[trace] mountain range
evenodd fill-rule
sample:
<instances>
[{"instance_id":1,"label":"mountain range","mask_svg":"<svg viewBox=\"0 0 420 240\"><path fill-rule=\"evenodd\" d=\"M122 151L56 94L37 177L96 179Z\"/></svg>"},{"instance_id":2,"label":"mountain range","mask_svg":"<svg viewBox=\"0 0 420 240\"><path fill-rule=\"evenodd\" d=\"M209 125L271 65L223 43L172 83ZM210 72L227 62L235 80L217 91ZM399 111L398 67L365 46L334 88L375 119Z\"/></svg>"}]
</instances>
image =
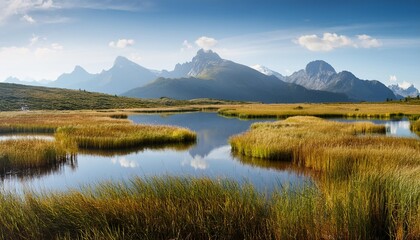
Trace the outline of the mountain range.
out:
<instances>
[{"instance_id":1,"label":"mountain range","mask_svg":"<svg viewBox=\"0 0 420 240\"><path fill-rule=\"evenodd\" d=\"M361 80L348 71L344 71L337 73L331 65L324 61L319 60L311 62L303 69L285 77L279 73L260 65L250 67L223 59L216 52L200 49L191 61L181 64L177 64L172 71L156 71L145 68L123 57L117 57L112 67L97 74L91 74L81 67L77 65L72 72L63 74L50 83L24 82L14 78L9 78L7 82L32 85L42 85L50 87L73 89L80 89L89 91L142 98L157 98L166 97L178 99L208 98L247 101L255 101L268 103L287 102L319 102L372 101L384 101L388 99L397 99L396 94L403 96L401 90L393 92L379 81L371 80Z\"/></svg>"},{"instance_id":2,"label":"mountain range","mask_svg":"<svg viewBox=\"0 0 420 240\"><path fill-rule=\"evenodd\" d=\"M399 85L400 84L394 84L396 85L391 85L387 87L392 90L396 96L400 98L409 97L416 97L420 94L418 89L413 86L415 85L411 84L408 87Z\"/></svg>"},{"instance_id":3,"label":"mountain range","mask_svg":"<svg viewBox=\"0 0 420 240\"><path fill-rule=\"evenodd\" d=\"M177 65L173 71L169 71L163 72L163 76L144 86L133 89L123 94L125 96L145 98L153 98L166 97L178 99L207 98L211 98L231 100L254 101L267 103L284 102L326 102L349 101L349 99L343 94L332 93L324 91L309 90L296 84L290 83L286 83L274 76L268 76L257 71L247 66L223 59L216 53L210 50L199 50L191 62Z\"/></svg>"}]
</instances>

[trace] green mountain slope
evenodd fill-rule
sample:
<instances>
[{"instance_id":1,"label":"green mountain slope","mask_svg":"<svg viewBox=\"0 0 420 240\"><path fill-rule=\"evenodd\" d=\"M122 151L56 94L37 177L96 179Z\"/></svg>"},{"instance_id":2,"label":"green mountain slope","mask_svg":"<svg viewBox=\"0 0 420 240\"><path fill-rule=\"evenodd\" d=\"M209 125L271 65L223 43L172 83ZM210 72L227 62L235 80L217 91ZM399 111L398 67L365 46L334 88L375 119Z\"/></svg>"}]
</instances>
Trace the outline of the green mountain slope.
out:
<instances>
[{"instance_id":1,"label":"green mountain slope","mask_svg":"<svg viewBox=\"0 0 420 240\"><path fill-rule=\"evenodd\" d=\"M16 84L0 83L0 111L9 111L20 110L22 106L26 106L31 110L67 110L90 109L124 108L137 107L142 107L158 105L158 101L145 100L115 96L111 95L96 93L74 90L29 86Z\"/></svg>"}]
</instances>

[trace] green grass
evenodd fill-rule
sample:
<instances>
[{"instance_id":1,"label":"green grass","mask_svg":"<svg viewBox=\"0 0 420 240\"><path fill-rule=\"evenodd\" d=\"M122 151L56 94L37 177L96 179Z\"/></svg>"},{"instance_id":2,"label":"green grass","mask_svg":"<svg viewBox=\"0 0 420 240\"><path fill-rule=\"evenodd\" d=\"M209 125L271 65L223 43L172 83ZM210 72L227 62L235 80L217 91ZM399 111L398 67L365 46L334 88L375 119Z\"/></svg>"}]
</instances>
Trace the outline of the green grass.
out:
<instances>
[{"instance_id":1,"label":"green grass","mask_svg":"<svg viewBox=\"0 0 420 240\"><path fill-rule=\"evenodd\" d=\"M176 127L165 126L138 125L108 124L107 125L93 126L74 126L58 128L55 137L61 141L75 142L79 148L90 149L106 149L104 150L115 149L130 148L142 146L146 146L161 145L169 143L178 143L195 142L196 138L196 134L188 129Z\"/></svg>"},{"instance_id":2,"label":"green grass","mask_svg":"<svg viewBox=\"0 0 420 240\"><path fill-rule=\"evenodd\" d=\"M13 174L26 171L58 165L74 158L75 150L75 146L68 146L56 141L52 141L35 139L22 139L18 140L12 140L0 141L0 175Z\"/></svg>"},{"instance_id":3,"label":"green grass","mask_svg":"<svg viewBox=\"0 0 420 240\"><path fill-rule=\"evenodd\" d=\"M105 94L76 90L71 90L55 88L39 87L5 83L0 83L0 111L20 111L22 106L26 106L31 110L81 110L104 109L142 108L159 107L194 105L218 104L230 104L239 102L208 99L178 100L165 98L157 99L147 99L131 98Z\"/></svg>"},{"instance_id":4,"label":"green grass","mask_svg":"<svg viewBox=\"0 0 420 240\"><path fill-rule=\"evenodd\" d=\"M420 141L415 139L393 138L379 135L384 132L384 127L368 123L337 123L313 117L292 117L282 121L271 123L255 123L248 132L232 137L230 141L233 151L237 154L271 160L289 161L295 164L312 170L316 184L300 196L290 199L294 195L280 197L281 204L289 204L291 211L284 209L285 213L275 221L285 233L295 231L297 238L370 239L416 239L420 234L420 164ZM297 224L293 227L289 224Z\"/></svg>"}]
</instances>

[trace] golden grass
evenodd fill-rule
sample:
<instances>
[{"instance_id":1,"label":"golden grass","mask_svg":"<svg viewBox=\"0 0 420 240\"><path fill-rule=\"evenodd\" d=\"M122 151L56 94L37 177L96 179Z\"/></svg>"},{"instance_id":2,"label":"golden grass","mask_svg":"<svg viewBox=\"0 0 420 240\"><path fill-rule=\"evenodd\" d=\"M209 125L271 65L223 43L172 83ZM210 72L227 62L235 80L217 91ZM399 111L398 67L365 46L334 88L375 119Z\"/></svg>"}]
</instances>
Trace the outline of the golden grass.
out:
<instances>
[{"instance_id":1,"label":"golden grass","mask_svg":"<svg viewBox=\"0 0 420 240\"><path fill-rule=\"evenodd\" d=\"M357 104L351 103L344 103L342 104L253 104L233 106L222 106L218 112L223 116L227 116L243 118L286 118L292 116L314 116L328 118L326 117L363 118L396 118L404 116L412 117L416 119L420 117L420 105L414 105L399 103L385 103L379 104L361 103Z\"/></svg>"},{"instance_id":2,"label":"golden grass","mask_svg":"<svg viewBox=\"0 0 420 240\"><path fill-rule=\"evenodd\" d=\"M151 146L159 144L193 142L196 140L196 134L188 129L178 127L164 126L143 125L103 124L104 125L96 126L91 125L85 126L81 125L77 126L65 127L58 128L56 134L55 133L56 138L65 141L76 142L80 148L89 149L110 149L129 148L143 146Z\"/></svg>"},{"instance_id":3,"label":"golden grass","mask_svg":"<svg viewBox=\"0 0 420 240\"><path fill-rule=\"evenodd\" d=\"M250 186L240 186L236 183L224 180L218 181L206 179L171 178L153 178L145 180L137 178L126 184L110 183L104 183L92 188L86 187L79 191L71 191L66 193L44 194L26 193L23 199L11 194L0 194L0 236L4 239L273 239L273 234L270 228L270 205L263 195L258 193Z\"/></svg>"},{"instance_id":4,"label":"golden grass","mask_svg":"<svg viewBox=\"0 0 420 240\"><path fill-rule=\"evenodd\" d=\"M53 141L34 139L21 139L19 140L8 140L0 142L0 175L15 173L31 169L34 169L46 167L63 163L74 158L75 146L66 146L57 141Z\"/></svg>"},{"instance_id":5,"label":"golden grass","mask_svg":"<svg viewBox=\"0 0 420 240\"><path fill-rule=\"evenodd\" d=\"M394 138L377 135L384 132L384 127L368 123L341 123L324 120L314 117L291 117L284 121L254 124L248 132L232 137L230 141L233 151L243 155L274 160L285 160L321 173L316 179L317 186L310 188L301 196L280 196L279 204L290 205L290 209L286 209L282 206L276 206L282 214L276 220L282 236L293 230L298 238L338 238L351 239L356 238L369 239L373 238L414 239L420 235L420 162L420 141L414 139ZM292 207L296 202L300 203Z\"/></svg>"},{"instance_id":6,"label":"golden grass","mask_svg":"<svg viewBox=\"0 0 420 240\"><path fill-rule=\"evenodd\" d=\"M83 124L84 125L98 125L111 123L126 124L131 122L128 120L119 118L115 118L115 116L120 114L114 113L106 113L87 111L65 111L57 112L53 111L47 112L40 111L36 112L8 112L0 113L0 133L52 133L59 127Z\"/></svg>"}]
</instances>

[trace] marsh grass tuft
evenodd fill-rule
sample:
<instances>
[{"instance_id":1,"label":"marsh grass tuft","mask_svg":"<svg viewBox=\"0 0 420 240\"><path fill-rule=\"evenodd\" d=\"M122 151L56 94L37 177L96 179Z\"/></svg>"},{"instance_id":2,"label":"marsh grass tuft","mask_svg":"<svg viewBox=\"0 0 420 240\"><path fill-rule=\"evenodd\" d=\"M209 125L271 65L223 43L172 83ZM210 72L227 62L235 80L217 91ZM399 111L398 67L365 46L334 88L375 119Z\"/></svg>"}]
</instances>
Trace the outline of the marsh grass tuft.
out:
<instances>
[{"instance_id":1,"label":"marsh grass tuft","mask_svg":"<svg viewBox=\"0 0 420 240\"><path fill-rule=\"evenodd\" d=\"M78 191L72 191L65 193L38 194L29 192L25 194L23 198L6 194L0 195L0 237L8 239L55 239L59 238L72 239L106 239L110 238L127 239L273 239L273 233L270 227L270 203L264 195L259 193L251 185L241 186L234 182L226 180L220 180L181 178L164 177L166 178L151 178L144 180L137 178L128 183L105 183L92 187L86 187Z\"/></svg>"},{"instance_id":2,"label":"marsh grass tuft","mask_svg":"<svg viewBox=\"0 0 420 240\"><path fill-rule=\"evenodd\" d=\"M321 173L316 178L317 186L311 187L299 196L279 196L280 205L290 206L290 211L281 206L279 211L286 211L275 221L282 233L296 233L288 238L310 238L319 239L323 238L348 239L416 239L420 234L420 164L420 141L413 139L396 138L381 136L386 128L370 123L341 123L324 120L314 117L292 117L285 120L272 123L254 123L248 132L230 138L231 149L238 154L270 160L285 160ZM291 205L297 203L296 207Z\"/></svg>"},{"instance_id":3,"label":"marsh grass tuft","mask_svg":"<svg viewBox=\"0 0 420 240\"><path fill-rule=\"evenodd\" d=\"M160 145L168 143L178 143L195 142L196 138L196 134L188 129L176 127L166 126L136 125L108 124L104 124L99 126L85 126L81 125L77 126L65 127L58 128L55 136L58 139L69 142L75 142L80 148L89 149L113 149L130 148L142 146L147 146Z\"/></svg>"},{"instance_id":4,"label":"marsh grass tuft","mask_svg":"<svg viewBox=\"0 0 420 240\"><path fill-rule=\"evenodd\" d=\"M23 171L32 169L43 168L48 166L61 164L66 162L66 161L74 159L76 150L75 146L64 145L59 142L36 139L22 139L18 140L8 140L0 142L0 167L1 175Z\"/></svg>"}]
</instances>

